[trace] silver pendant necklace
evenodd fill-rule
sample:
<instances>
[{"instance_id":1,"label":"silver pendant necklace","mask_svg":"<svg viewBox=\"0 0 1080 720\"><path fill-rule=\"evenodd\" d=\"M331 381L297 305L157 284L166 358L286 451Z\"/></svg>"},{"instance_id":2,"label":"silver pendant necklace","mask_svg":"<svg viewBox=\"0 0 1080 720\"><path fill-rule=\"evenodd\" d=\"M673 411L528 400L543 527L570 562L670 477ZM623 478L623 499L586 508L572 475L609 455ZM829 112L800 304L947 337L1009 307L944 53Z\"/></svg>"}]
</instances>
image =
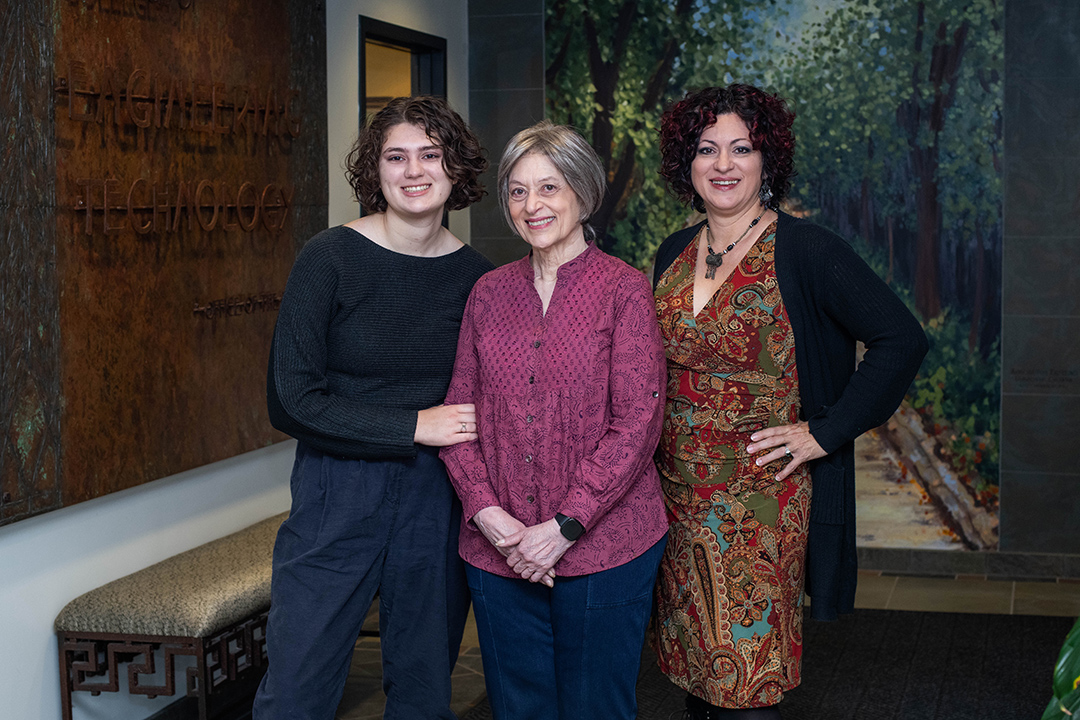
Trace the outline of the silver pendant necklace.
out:
<instances>
[{"instance_id":1,"label":"silver pendant necklace","mask_svg":"<svg viewBox=\"0 0 1080 720\"><path fill-rule=\"evenodd\" d=\"M767 207L760 215L755 218L738 238L727 246L723 251L716 253L711 246L711 229L707 221L706 226L706 234L707 256L705 260L708 266L705 273L705 279L714 279L716 271L722 264L724 256L756 226L767 210Z\"/></svg>"}]
</instances>

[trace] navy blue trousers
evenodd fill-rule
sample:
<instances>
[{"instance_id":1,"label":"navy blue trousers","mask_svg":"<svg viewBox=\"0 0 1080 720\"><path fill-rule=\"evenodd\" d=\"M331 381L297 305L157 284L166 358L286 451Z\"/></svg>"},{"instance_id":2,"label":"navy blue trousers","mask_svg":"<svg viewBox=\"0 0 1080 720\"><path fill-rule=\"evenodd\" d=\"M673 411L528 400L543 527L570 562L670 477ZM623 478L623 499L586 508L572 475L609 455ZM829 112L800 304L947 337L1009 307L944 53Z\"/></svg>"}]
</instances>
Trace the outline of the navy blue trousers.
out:
<instances>
[{"instance_id":1,"label":"navy blue trousers","mask_svg":"<svg viewBox=\"0 0 1080 720\"><path fill-rule=\"evenodd\" d=\"M493 717L497 720L568 720L580 718L611 720L633 720L637 716L636 685L646 629L651 611L654 582L667 539L666 535L644 554L621 566L588 575L556 578L554 588L520 579L507 578L466 565L466 572L471 589L487 690Z\"/></svg>"},{"instance_id":2,"label":"navy blue trousers","mask_svg":"<svg viewBox=\"0 0 1080 720\"><path fill-rule=\"evenodd\" d=\"M416 459L372 462L331 457L299 443L291 479L292 505L289 518L281 526L274 549L270 612L266 634L269 665L254 702L253 720L331 720L340 701L361 625L378 590L380 603L380 635L387 720L452 720L450 675L458 653L469 604L468 589L457 547L461 508L435 448L421 447Z\"/></svg>"}]
</instances>

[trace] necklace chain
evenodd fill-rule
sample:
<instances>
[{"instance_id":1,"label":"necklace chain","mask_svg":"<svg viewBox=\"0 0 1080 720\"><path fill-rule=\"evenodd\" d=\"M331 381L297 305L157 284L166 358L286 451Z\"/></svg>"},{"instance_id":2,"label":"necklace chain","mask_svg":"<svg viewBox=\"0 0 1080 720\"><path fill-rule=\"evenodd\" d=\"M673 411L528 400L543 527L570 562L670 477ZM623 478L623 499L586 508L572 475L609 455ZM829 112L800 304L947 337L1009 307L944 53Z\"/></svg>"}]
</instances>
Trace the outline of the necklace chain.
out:
<instances>
[{"instance_id":1,"label":"necklace chain","mask_svg":"<svg viewBox=\"0 0 1080 720\"><path fill-rule=\"evenodd\" d=\"M722 264L724 255L734 248L758 223L767 211L766 207L749 225L737 239L732 242L720 253L716 253L711 246L711 229L708 221L706 224L706 244L708 253L706 259L706 263L708 267L705 273L705 279L714 279L716 271Z\"/></svg>"}]
</instances>

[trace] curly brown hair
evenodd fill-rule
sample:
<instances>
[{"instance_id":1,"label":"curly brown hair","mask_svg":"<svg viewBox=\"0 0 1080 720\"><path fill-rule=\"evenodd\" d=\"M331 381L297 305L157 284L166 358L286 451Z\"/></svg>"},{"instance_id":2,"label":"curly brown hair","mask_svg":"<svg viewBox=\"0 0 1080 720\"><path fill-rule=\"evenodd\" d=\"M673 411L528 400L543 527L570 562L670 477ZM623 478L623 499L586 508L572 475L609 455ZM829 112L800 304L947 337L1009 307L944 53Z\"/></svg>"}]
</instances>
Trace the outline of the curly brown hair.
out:
<instances>
[{"instance_id":1,"label":"curly brown hair","mask_svg":"<svg viewBox=\"0 0 1080 720\"><path fill-rule=\"evenodd\" d=\"M487 193L478 178L489 166L478 140L459 115L444 99L433 96L396 97L373 116L361 130L345 161L345 174L357 200L366 212L385 212L388 204L380 188L379 162L386 137L391 128L403 123L411 124L420 128L444 150L443 161L444 168L453 186L446 204L447 210L460 210L481 199Z\"/></svg>"},{"instance_id":2,"label":"curly brown hair","mask_svg":"<svg viewBox=\"0 0 1080 720\"><path fill-rule=\"evenodd\" d=\"M734 113L747 125L753 149L762 151L763 169L763 186L772 192L767 206L775 210L790 191L794 168L795 139L792 131L795 115L783 98L749 85L735 83L724 87L712 87L690 93L665 111L661 119L660 135L661 165L660 173L666 180L673 194L699 211L704 211L704 204L693 188L690 176L691 168L702 132L721 115Z\"/></svg>"}]
</instances>

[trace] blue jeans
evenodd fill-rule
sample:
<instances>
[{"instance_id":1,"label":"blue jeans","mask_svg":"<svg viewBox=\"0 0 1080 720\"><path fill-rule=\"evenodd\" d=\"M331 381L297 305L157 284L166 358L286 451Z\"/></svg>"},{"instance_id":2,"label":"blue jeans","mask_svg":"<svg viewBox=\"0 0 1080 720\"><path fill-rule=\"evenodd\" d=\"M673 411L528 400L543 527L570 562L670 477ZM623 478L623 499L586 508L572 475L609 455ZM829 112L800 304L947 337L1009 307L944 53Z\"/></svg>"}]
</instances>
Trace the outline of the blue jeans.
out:
<instances>
[{"instance_id":1,"label":"blue jeans","mask_svg":"<svg viewBox=\"0 0 1080 720\"><path fill-rule=\"evenodd\" d=\"M299 443L292 476L292 509L278 534L274 550L270 613L266 633L269 664L256 696L252 717L256 720L331 720L340 701L360 628L378 590L380 599L380 633L387 720L452 720L450 674L457 657L468 609L468 592L461 561L456 554L461 508L435 448L420 447L416 459L372 462L331 457Z\"/></svg>"},{"instance_id":2,"label":"blue jeans","mask_svg":"<svg viewBox=\"0 0 1080 720\"><path fill-rule=\"evenodd\" d=\"M465 564L476 619L488 697L495 720L567 720L579 718L603 718L607 720L633 720L637 712L635 688L646 629L651 610L653 588L667 535L639 557L618 567L584 576L556 578L554 588L493 574Z\"/></svg>"}]
</instances>

